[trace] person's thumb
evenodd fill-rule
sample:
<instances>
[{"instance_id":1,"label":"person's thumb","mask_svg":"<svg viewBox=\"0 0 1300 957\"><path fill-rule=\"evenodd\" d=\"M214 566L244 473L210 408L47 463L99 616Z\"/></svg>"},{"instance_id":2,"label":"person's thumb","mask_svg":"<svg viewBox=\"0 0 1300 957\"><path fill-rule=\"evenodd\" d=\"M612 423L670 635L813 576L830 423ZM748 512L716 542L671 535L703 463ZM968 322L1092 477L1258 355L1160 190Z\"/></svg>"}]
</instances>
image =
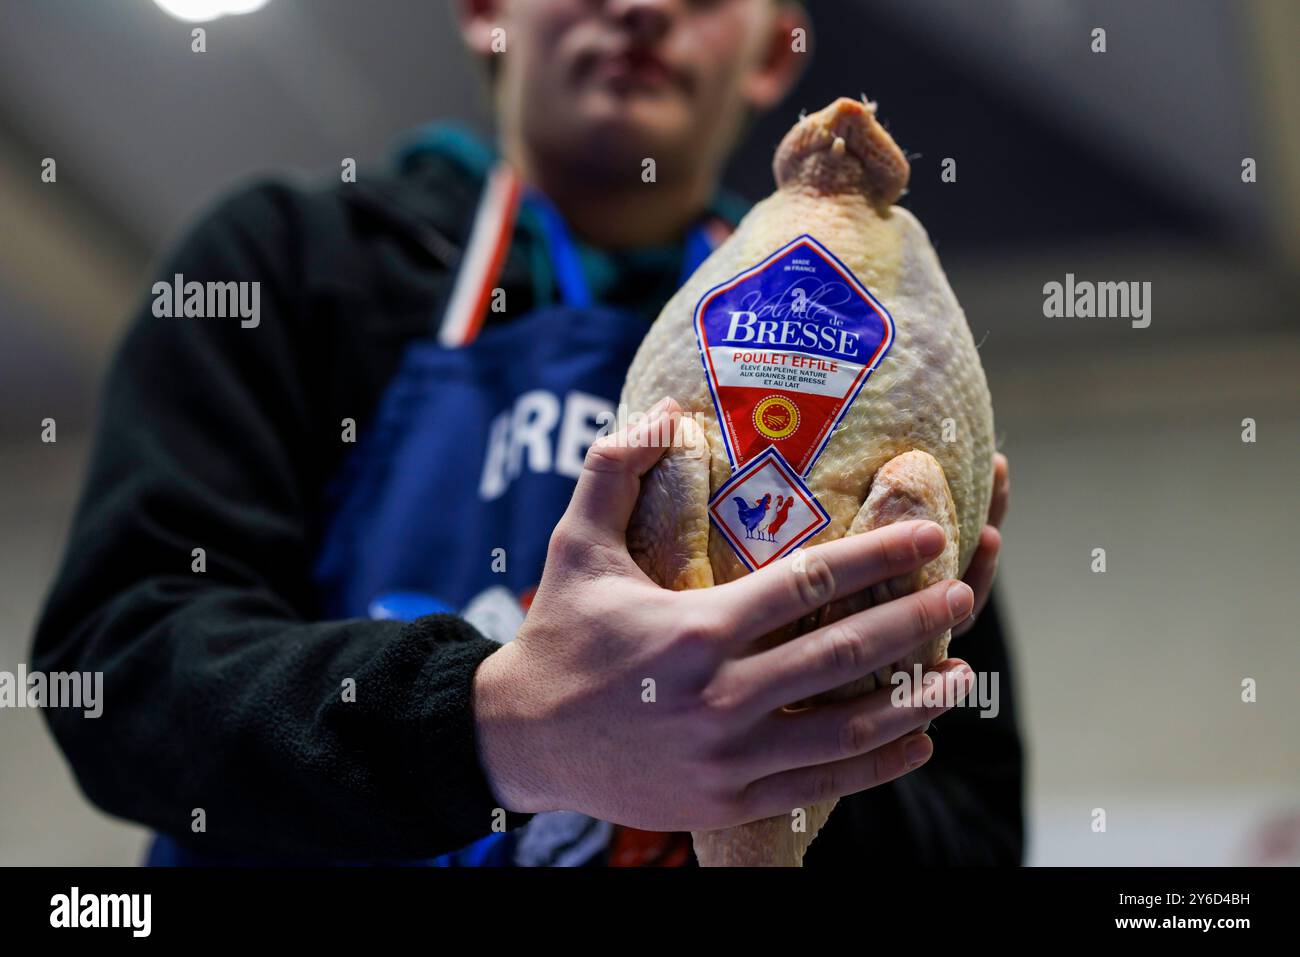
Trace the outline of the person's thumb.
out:
<instances>
[{"instance_id":1,"label":"person's thumb","mask_svg":"<svg viewBox=\"0 0 1300 957\"><path fill-rule=\"evenodd\" d=\"M680 423L681 408L672 398L664 397L643 416L638 416L624 429L600 439L592 445L587 454L565 520L581 523L584 533L594 536L620 538L624 535L636 504L643 475L656 464L671 445Z\"/></svg>"}]
</instances>

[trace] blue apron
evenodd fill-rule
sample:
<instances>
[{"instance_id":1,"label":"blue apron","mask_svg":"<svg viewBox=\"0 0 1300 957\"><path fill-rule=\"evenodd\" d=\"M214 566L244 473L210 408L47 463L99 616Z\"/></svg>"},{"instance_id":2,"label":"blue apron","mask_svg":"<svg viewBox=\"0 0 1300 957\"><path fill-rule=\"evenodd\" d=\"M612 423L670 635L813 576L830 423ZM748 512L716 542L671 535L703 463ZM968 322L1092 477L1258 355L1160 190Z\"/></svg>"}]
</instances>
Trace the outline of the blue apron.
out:
<instances>
[{"instance_id":1,"label":"blue apron","mask_svg":"<svg viewBox=\"0 0 1300 957\"><path fill-rule=\"evenodd\" d=\"M528 193L522 200L543 226L562 302L486 329L464 345L452 348L429 337L411 343L362 438L332 487L335 512L327 527L315 572L326 618L373 617L409 619L436 612L459 612L495 641L511 640L540 577L551 531L567 507L587 447L612 417L625 374L647 330L645 319L592 302L574 243L558 211L539 193ZM410 864L439 866L584 864L600 858L613 826L570 811L537 815L520 831L488 835L465 850ZM160 834L149 853L148 864L285 863L281 861L234 861L198 855ZM709 232L698 226L688 237L681 279L688 277L713 248Z\"/></svg>"}]
</instances>

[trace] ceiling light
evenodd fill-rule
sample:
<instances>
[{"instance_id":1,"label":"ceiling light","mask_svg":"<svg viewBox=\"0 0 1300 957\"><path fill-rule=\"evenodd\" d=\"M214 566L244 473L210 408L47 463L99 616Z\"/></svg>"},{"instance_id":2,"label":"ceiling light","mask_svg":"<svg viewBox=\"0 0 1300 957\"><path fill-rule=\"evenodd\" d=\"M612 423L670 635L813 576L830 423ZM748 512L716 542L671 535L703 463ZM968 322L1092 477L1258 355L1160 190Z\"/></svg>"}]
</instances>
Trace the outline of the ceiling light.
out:
<instances>
[{"instance_id":1,"label":"ceiling light","mask_svg":"<svg viewBox=\"0 0 1300 957\"><path fill-rule=\"evenodd\" d=\"M225 15L245 14L253 12L263 7L268 0L153 0L161 9L175 18L191 22L200 22L213 20Z\"/></svg>"}]
</instances>

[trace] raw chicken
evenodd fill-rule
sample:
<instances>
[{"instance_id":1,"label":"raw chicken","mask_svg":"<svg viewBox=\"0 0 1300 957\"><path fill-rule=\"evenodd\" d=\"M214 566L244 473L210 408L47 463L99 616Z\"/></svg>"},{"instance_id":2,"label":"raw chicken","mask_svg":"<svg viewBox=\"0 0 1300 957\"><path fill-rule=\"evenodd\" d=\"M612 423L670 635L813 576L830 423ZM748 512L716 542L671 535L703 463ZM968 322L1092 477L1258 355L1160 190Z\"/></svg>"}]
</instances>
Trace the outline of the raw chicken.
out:
<instances>
[{"instance_id":1,"label":"raw chicken","mask_svg":"<svg viewBox=\"0 0 1300 957\"><path fill-rule=\"evenodd\" d=\"M621 401L630 412L643 412L664 396L672 396L702 428L683 428L684 439L647 476L628 537L629 548L645 573L670 589L706 587L735 579L755 567L757 548L778 549L782 534L795 534L797 521L768 510L759 494L717 497L747 522L736 537L751 554L748 565L709 512L713 498L745 465L737 429L752 419L765 436L784 436L797 426L828 437L818 453L792 464L829 522L801 544L814 544L906 519L925 518L941 523L950 541L944 553L920 571L828 608L800 623L767 636L756 648L767 647L854 611L965 572L989 508L993 471L994 436L990 397L972 335L923 228L909 212L893 205L906 187L910 168L902 152L875 118L875 105L843 98L798 122L781 142L773 162L778 191L758 204L666 305L631 364ZM806 235L825 251L817 268L837 262L889 313L893 339L845 411L819 425L803 408L779 398L728 409L710 386L707 343L697 337L697 311L715 291L769 261L774 253ZM796 865L834 807L832 802L807 809L805 830L792 825L801 816L792 814L692 836L702 865ZM895 668L936 665L946 657L947 634ZM890 668L825 696L848 698L888 683ZM769 537L764 530L780 518L782 523Z\"/></svg>"}]
</instances>

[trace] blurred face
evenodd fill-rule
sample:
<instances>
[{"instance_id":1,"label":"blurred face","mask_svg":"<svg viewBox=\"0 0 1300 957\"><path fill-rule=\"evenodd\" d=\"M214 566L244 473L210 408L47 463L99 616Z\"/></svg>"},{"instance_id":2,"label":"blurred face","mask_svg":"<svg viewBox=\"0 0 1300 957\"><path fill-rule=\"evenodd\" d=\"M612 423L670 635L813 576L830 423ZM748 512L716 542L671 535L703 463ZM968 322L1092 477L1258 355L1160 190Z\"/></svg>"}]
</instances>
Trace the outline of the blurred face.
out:
<instances>
[{"instance_id":1,"label":"blurred face","mask_svg":"<svg viewBox=\"0 0 1300 957\"><path fill-rule=\"evenodd\" d=\"M495 97L502 142L520 141L531 154L569 164L591 176L627 176L631 160L639 177L641 158L654 157L659 178L698 174L701 166L713 170L720 166L748 110L770 107L786 92L796 76L804 54L792 51L791 31L806 24L799 8L770 0L468 0L462 7L466 37L473 50L496 57Z\"/></svg>"}]
</instances>

